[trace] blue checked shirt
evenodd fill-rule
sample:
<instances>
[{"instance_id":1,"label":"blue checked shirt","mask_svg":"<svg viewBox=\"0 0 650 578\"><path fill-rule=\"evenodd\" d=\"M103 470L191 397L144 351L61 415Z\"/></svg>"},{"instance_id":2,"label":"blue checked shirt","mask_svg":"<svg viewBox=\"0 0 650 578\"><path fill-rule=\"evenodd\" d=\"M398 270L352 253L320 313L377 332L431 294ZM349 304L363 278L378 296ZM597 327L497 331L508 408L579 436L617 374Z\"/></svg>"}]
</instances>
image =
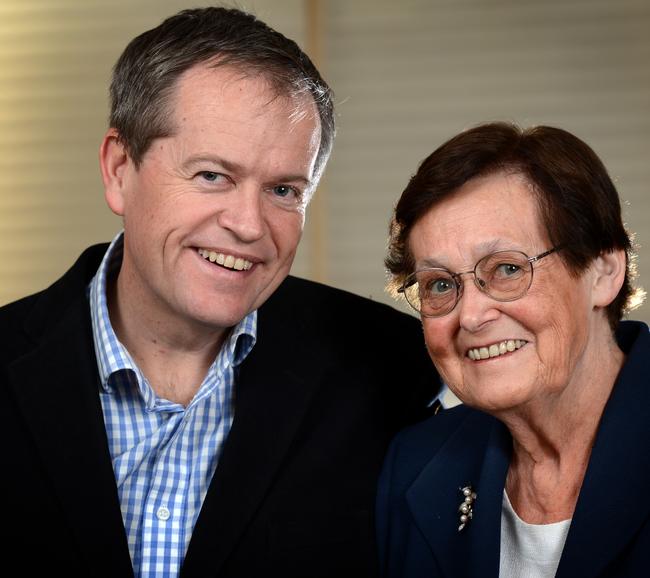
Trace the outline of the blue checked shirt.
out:
<instances>
[{"instance_id":1,"label":"blue checked shirt","mask_svg":"<svg viewBox=\"0 0 650 578\"><path fill-rule=\"evenodd\" d=\"M235 326L209 370L194 398L187 407L158 397L125 348L117 339L110 322L106 298L106 278L119 270L123 252L123 238L121 232L113 241L89 287L89 294L94 343L100 378L100 396L129 548L136 578L169 578L178 576L196 521L233 419L233 391L236 369L252 349L256 339L256 312L251 313Z\"/></svg>"}]
</instances>

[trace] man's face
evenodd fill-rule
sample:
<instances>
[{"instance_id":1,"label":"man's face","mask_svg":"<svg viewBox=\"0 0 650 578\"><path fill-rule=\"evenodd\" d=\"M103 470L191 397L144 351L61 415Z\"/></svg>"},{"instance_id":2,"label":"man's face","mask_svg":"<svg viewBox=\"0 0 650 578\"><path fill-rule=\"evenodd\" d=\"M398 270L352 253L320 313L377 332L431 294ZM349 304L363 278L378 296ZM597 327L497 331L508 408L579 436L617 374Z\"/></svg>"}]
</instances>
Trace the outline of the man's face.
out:
<instances>
[{"instance_id":1,"label":"man's face","mask_svg":"<svg viewBox=\"0 0 650 578\"><path fill-rule=\"evenodd\" d=\"M291 98L277 95L260 76L246 77L232 68L197 65L180 77L171 103L173 136L154 140L137 170L127 154L113 169L114 179L107 183L106 197L113 211L124 217L124 255L118 286L122 300L126 299L152 323L176 332L201 327L209 330L230 328L265 301L288 274L302 233L306 201L314 186L314 165L320 138L320 126L315 105L309 97ZM102 163L106 182L106 155L120 154L120 145L110 131L103 146Z\"/></svg>"}]
</instances>

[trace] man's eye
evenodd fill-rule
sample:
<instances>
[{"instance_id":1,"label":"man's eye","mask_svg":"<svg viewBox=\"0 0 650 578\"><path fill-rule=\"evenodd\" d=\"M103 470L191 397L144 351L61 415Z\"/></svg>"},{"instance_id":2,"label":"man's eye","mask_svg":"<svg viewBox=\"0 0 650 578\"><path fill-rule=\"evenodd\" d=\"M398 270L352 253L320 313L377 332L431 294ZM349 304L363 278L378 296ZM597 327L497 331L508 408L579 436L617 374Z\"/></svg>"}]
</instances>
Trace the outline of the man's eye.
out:
<instances>
[{"instance_id":1,"label":"man's eye","mask_svg":"<svg viewBox=\"0 0 650 578\"><path fill-rule=\"evenodd\" d=\"M278 185L272 188L275 195L282 198L292 197L300 197L299 191L294 187L286 185Z\"/></svg>"},{"instance_id":2,"label":"man's eye","mask_svg":"<svg viewBox=\"0 0 650 578\"><path fill-rule=\"evenodd\" d=\"M198 173L200 177L202 177L205 181L212 182L216 182L220 180L221 178L225 178L221 174L216 172L210 171L202 171Z\"/></svg>"},{"instance_id":3,"label":"man's eye","mask_svg":"<svg viewBox=\"0 0 650 578\"><path fill-rule=\"evenodd\" d=\"M273 186L268 190L276 204L283 207L293 209L303 204L303 191L294 186L283 184Z\"/></svg>"}]
</instances>

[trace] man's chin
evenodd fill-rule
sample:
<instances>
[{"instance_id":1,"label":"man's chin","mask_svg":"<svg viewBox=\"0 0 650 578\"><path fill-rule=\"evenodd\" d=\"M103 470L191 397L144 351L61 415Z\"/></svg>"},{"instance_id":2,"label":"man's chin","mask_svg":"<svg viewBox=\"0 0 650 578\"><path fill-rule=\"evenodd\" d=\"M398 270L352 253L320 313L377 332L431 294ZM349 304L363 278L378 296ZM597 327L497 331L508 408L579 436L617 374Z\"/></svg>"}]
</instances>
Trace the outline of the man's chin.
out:
<instances>
[{"instance_id":1,"label":"man's chin","mask_svg":"<svg viewBox=\"0 0 650 578\"><path fill-rule=\"evenodd\" d=\"M222 310L211 312L203 310L199 312L194 312L191 316L194 322L202 326L207 329L212 329L216 331L229 329L235 326L243 320L248 314L254 310L253 308L247 308L243 307L234 309Z\"/></svg>"}]
</instances>

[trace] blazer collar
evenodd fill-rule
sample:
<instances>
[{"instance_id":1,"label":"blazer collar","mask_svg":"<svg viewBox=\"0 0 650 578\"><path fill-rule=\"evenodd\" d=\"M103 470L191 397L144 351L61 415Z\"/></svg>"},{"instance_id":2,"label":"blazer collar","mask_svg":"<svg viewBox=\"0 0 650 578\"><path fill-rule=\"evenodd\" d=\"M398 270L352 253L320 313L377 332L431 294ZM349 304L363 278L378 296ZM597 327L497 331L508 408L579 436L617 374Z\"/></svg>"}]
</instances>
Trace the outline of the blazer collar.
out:
<instances>
[{"instance_id":1,"label":"blazer collar","mask_svg":"<svg viewBox=\"0 0 650 578\"><path fill-rule=\"evenodd\" d=\"M650 511L650 504L644 498L650 483L650 439L647 434L650 421L650 389L647 384L650 367L650 337L644 324L623 321L619 337L623 337L621 344L628 355L604 411L558 569L557 577L566 577L579 575L590 576L598 575L624 551L641 525L647 522Z\"/></svg>"},{"instance_id":2,"label":"blazer collar","mask_svg":"<svg viewBox=\"0 0 650 578\"><path fill-rule=\"evenodd\" d=\"M10 365L8 369L10 383L48 475L75 537L79 549L87 561L89 568L103 576L131 576L132 568L105 431L98 391L98 379L90 325L88 304L80 271L87 263L79 263L65 277L42 295L26 324L26 330L36 341L33 349Z\"/></svg>"},{"instance_id":3,"label":"blazer collar","mask_svg":"<svg viewBox=\"0 0 650 578\"><path fill-rule=\"evenodd\" d=\"M196 524L182 571L183 576L205 576L218 574L263 500L265 495L289 450L328 368L334 361L326 357L323 349L310 346L315 330L308 331L309 319L293 310L295 303L290 299L284 299L281 287L267 304L259 310L257 343L241 366L236 385L236 408L234 421Z\"/></svg>"},{"instance_id":4,"label":"blazer collar","mask_svg":"<svg viewBox=\"0 0 650 578\"><path fill-rule=\"evenodd\" d=\"M426 466L407 492L406 497L412 516L446 577L467 576L498 576L499 563L501 509L503 490L511 452L511 439L507 430L500 422L484 414L471 412L457 431ZM458 508L463 499L460 489L467 484L471 485L477 496L475 501L473 518L462 531L458 531L460 514Z\"/></svg>"}]
</instances>

